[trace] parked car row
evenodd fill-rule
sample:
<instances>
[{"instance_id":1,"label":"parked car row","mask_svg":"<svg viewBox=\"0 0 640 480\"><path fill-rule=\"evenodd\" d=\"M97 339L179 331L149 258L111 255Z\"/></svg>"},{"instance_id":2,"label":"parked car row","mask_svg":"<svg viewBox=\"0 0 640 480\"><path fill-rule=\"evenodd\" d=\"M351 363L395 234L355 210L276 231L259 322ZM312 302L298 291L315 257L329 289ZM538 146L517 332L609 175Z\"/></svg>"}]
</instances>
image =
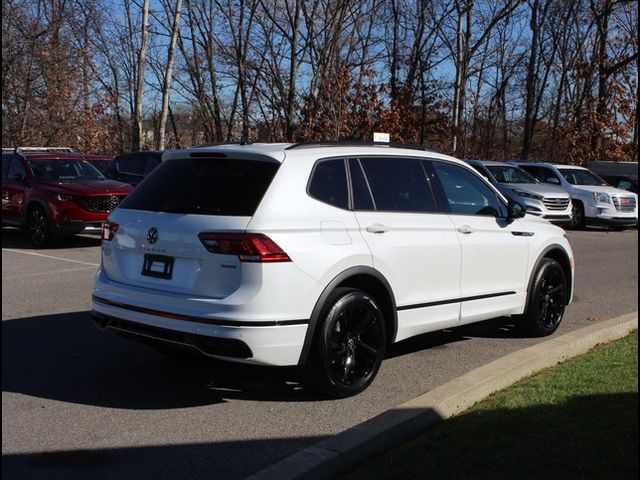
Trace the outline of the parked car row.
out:
<instances>
[{"instance_id":1,"label":"parked car row","mask_svg":"<svg viewBox=\"0 0 640 480\"><path fill-rule=\"evenodd\" d=\"M115 200L103 205L85 205L76 190L82 185L83 196L97 198L113 193L104 179L115 180L120 186L115 196L120 200L128 186L135 187L162 162L163 151L139 151L116 156L98 155L82 155L65 147L3 149L3 224L29 228L34 245L47 245L55 234L97 231L108 214L117 204ZM506 162L467 160L470 165L503 194L520 202L530 214L538 216L563 227L582 228L588 225L598 225L627 227L637 225L637 195L629 192L637 189L637 179L615 174L604 179L581 167L535 162ZM53 173L53 166L61 169L66 159L67 165L76 164L76 173L59 174ZM221 145L212 144L193 148L204 148ZM48 162L49 170L43 166ZM99 171L101 177L97 176L95 170Z\"/></svg>"},{"instance_id":2,"label":"parked car row","mask_svg":"<svg viewBox=\"0 0 640 480\"><path fill-rule=\"evenodd\" d=\"M584 167L537 162L505 162L466 160L504 194L517 198L526 206L528 213L543 217L551 222L577 229L583 228L587 225L617 227L630 227L638 225L637 195L628 188L624 189L614 187L594 173ZM627 177L617 176L617 185L633 188L633 183Z\"/></svg>"},{"instance_id":3,"label":"parked car row","mask_svg":"<svg viewBox=\"0 0 640 480\"><path fill-rule=\"evenodd\" d=\"M570 225L573 228L583 228L587 225L597 226L630 227L638 225L638 216L637 195L629 191L612 187L596 174L584 167L537 162L516 162L516 165L525 170L541 182L559 186L571 195L572 205L572 221Z\"/></svg>"}]
</instances>

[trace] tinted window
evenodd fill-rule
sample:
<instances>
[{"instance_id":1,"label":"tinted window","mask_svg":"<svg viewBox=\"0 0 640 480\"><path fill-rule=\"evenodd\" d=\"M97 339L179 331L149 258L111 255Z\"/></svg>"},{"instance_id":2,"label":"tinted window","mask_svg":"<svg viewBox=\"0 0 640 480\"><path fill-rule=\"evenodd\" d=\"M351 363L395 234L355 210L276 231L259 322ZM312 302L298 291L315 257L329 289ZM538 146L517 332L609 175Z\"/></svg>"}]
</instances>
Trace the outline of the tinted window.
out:
<instances>
[{"instance_id":1,"label":"tinted window","mask_svg":"<svg viewBox=\"0 0 640 480\"><path fill-rule=\"evenodd\" d=\"M486 167L491 173L493 175L497 182L502 183L517 184L538 183L535 178L524 170L516 167L499 165L490 165Z\"/></svg>"},{"instance_id":2,"label":"tinted window","mask_svg":"<svg viewBox=\"0 0 640 480\"><path fill-rule=\"evenodd\" d=\"M129 155L122 155L124 156L119 156L115 158L116 167L116 171L120 173L123 173L127 171L127 166L129 159Z\"/></svg>"},{"instance_id":3,"label":"tinted window","mask_svg":"<svg viewBox=\"0 0 640 480\"><path fill-rule=\"evenodd\" d=\"M157 156L153 155L155 156L151 156L146 159L145 168L143 173L146 175L152 171L153 169L159 165L161 160L161 155Z\"/></svg>"},{"instance_id":4,"label":"tinted window","mask_svg":"<svg viewBox=\"0 0 640 480\"><path fill-rule=\"evenodd\" d=\"M491 178L489 174L485 169L483 166L476 164L470 164L470 166L474 169L489 181L492 183L494 183Z\"/></svg>"},{"instance_id":5,"label":"tinted window","mask_svg":"<svg viewBox=\"0 0 640 480\"><path fill-rule=\"evenodd\" d=\"M374 210L375 208L372 198L369 186L366 180L359 160L355 159L351 159L349 162L353 193L354 209L359 210Z\"/></svg>"},{"instance_id":6,"label":"tinted window","mask_svg":"<svg viewBox=\"0 0 640 480\"><path fill-rule=\"evenodd\" d=\"M14 180L18 177L22 179L26 178L26 171L22 162L18 157L14 157L11 162L9 166L7 176L9 180Z\"/></svg>"},{"instance_id":7,"label":"tinted window","mask_svg":"<svg viewBox=\"0 0 640 480\"><path fill-rule=\"evenodd\" d=\"M8 174L9 166L12 160L13 156L14 155L8 154L9 155L3 154L2 157L2 173L3 179L7 179L8 178Z\"/></svg>"},{"instance_id":8,"label":"tinted window","mask_svg":"<svg viewBox=\"0 0 640 480\"><path fill-rule=\"evenodd\" d=\"M397 158L362 158L361 163L373 196L376 210L387 211L412 212L433 212L437 211L433 195L426 174L419 159Z\"/></svg>"},{"instance_id":9,"label":"tinted window","mask_svg":"<svg viewBox=\"0 0 640 480\"><path fill-rule=\"evenodd\" d=\"M554 179L559 180L558 176L550 169L545 167L527 166L522 166L521 168L529 173L534 177L541 182L549 182L549 179Z\"/></svg>"},{"instance_id":10,"label":"tinted window","mask_svg":"<svg viewBox=\"0 0 640 480\"><path fill-rule=\"evenodd\" d=\"M69 160L29 160L29 165L36 179L41 180L52 180L56 181L61 180L94 179L103 179L104 177L101 172L90 163L84 160L73 159Z\"/></svg>"},{"instance_id":11,"label":"tinted window","mask_svg":"<svg viewBox=\"0 0 640 480\"><path fill-rule=\"evenodd\" d=\"M145 165L145 160L143 157L134 155L129 158L126 164L125 168L124 173L129 173L138 175L142 175L144 171Z\"/></svg>"},{"instance_id":12,"label":"tinted window","mask_svg":"<svg viewBox=\"0 0 640 480\"><path fill-rule=\"evenodd\" d=\"M596 186L606 185L606 183L599 177L595 174L587 170L573 169L559 169L559 170L566 181L573 185Z\"/></svg>"},{"instance_id":13,"label":"tinted window","mask_svg":"<svg viewBox=\"0 0 640 480\"><path fill-rule=\"evenodd\" d=\"M456 214L500 217L505 215L505 207L492 190L479 178L471 172L460 166L439 162L432 162L442 186L451 211Z\"/></svg>"},{"instance_id":14,"label":"tinted window","mask_svg":"<svg viewBox=\"0 0 640 480\"><path fill-rule=\"evenodd\" d=\"M92 160L91 163L93 165L104 175L108 177L112 175L113 173L113 161L111 160Z\"/></svg>"},{"instance_id":15,"label":"tinted window","mask_svg":"<svg viewBox=\"0 0 640 480\"><path fill-rule=\"evenodd\" d=\"M309 185L309 195L314 198L326 203L342 208L348 208L348 190L344 160L338 159L336 160L329 160L318 163L313 171L311 181Z\"/></svg>"},{"instance_id":16,"label":"tinted window","mask_svg":"<svg viewBox=\"0 0 640 480\"><path fill-rule=\"evenodd\" d=\"M121 204L122 208L138 210L230 216L252 216L275 174L279 165L274 163L257 161L213 159L179 159L161 163Z\"/></svg>"}]
</instances>

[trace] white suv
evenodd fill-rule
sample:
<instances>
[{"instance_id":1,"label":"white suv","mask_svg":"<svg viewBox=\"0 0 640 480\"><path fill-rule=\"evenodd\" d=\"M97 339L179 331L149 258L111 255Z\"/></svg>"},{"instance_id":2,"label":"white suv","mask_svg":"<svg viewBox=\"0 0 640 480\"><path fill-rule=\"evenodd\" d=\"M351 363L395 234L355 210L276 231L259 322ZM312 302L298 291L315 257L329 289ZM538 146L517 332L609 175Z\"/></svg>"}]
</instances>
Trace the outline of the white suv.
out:
<instances>
[{"instance_id":1,"label":"white suv","mask_svg":"<svg viewBox=\"0 0 640 480\"><path fill-rule=\"evenodd\" d=\"M524 332L533 336L549 335L557 329L573 291L573 252L562 229L526 212L520 204L508 200L462 161L434 152L385 144L318 144L255 144L196 148L165 153L162 164L147 176L111 215L103 230L101 265L96 275L92 314L98 326L158 345L189 348L215 358L256 364L301 367L304 384L328 397L351 396L365 389L376 375L388 345L419 334L502 316L514 316Z\"/></svg>"},{"instance_id":2,"label":"white suv","mask_svg":"<svg viewBox=\"0 0 640 480\"><path fill-rule=\"evenodd\" d=\"M517 166L525 170L540 181L560 186L570 194L572 200L573 212L571 227L576 228L584 228L586 225L632 227L638 224L637 194L612 187L594 173L584 167L536 162L516 162Z\"/></svg>"}]
</instances>

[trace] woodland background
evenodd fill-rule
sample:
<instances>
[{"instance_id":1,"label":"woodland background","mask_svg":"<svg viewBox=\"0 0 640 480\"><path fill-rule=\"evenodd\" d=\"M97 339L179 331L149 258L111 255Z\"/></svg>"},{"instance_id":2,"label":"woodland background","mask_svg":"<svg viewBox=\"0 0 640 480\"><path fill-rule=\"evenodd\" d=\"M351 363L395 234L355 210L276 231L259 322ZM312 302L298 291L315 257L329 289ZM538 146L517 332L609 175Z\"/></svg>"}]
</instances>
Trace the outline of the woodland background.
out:
<instances>
[{"instance_id":1,"label":"woodland background","mask_svg":"<svg viewBox=\"0 0 640 480\"><path fill-rule=\"evenodd\" d=\"M374 131L389 132L393 141L419 143L462 158L501 159L533 159L580 164L590 160L636 161L638 150L638 2L634 0L56 0L2 0L2 146L69 146L81 152L113 154L142 149L182 148L207 142L234 141L244 137L253 141L282 141L371 139Z\"/></svg>"}]
</instances>

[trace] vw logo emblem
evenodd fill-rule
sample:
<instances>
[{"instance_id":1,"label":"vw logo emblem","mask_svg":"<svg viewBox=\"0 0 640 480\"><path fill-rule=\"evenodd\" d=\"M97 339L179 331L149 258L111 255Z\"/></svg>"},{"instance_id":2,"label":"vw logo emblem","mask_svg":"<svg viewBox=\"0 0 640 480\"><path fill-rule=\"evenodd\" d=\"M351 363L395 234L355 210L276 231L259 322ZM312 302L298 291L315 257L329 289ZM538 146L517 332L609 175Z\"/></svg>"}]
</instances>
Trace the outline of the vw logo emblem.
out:
<instances>
[{"instance_id":1,"label":"vw logo emblem","mask_svg":"<svg viewBox=\"0 0 640 480\"><path fill-rule=\"evenodd\" d=\"M158 239L159 233L157 227L153 227L149 229L147 233L147 237L146 237L149 244L154 244Z\"/></svg>"}]
</instances>

